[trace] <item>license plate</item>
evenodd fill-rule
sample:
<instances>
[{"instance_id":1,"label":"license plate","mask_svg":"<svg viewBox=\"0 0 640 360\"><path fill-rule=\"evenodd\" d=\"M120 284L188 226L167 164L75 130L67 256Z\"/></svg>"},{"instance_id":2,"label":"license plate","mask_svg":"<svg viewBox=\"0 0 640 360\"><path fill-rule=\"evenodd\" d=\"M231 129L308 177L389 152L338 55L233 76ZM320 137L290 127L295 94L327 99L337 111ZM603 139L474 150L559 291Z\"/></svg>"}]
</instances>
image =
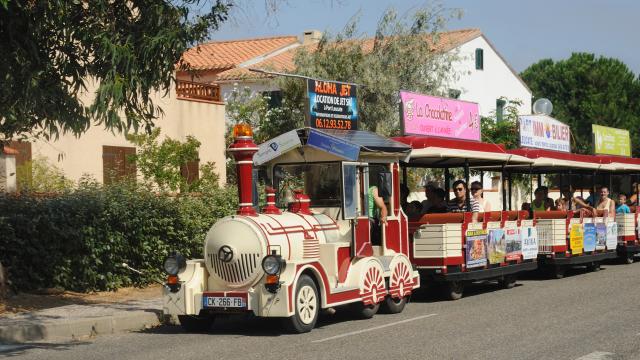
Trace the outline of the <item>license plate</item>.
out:
<instances>
[{"instance_id":1,"label":"license plate","mask_svg":"<svg viewBox=\"0 0 640 360\"><path fill-rule=\"evenodd\" d=\"M240 297L220 297L207 296L203 297L203 307L210 308L242 308L247 307L244 298Z\"/></svg>"}]
</instances>

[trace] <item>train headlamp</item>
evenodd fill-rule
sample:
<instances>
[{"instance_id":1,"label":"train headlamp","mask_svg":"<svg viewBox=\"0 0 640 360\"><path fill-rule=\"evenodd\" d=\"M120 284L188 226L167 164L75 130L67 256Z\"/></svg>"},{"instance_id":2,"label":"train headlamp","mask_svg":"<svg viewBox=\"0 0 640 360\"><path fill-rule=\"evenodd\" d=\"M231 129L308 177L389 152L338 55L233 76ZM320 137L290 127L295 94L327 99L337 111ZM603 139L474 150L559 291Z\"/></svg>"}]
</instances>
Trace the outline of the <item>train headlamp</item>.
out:
<instances>
[{"instance_id":1,"label":"train headlamp","mask_svg":"<svg viewBox=\"0 0 640 360\"><path fill-rule=\"evenodd\" d=\"M164 262L164 268L165 272L169 275L176 275L182 271L186 268L186 259L181 254L177 253L173 253L167 257Z\"/></svg>"},{"instance_id":2,"label":"train headlamp","mask_svg":"<svg viewBox=\"0 0 640 360\"><path fill-rule=\"evenodd\" d=\"M267 275L275 275L279 273L282 269L284 265L284 260L281 256L277 255L268 255L263 259L262 264L263 269Z\"/></svg>"}]
</instances>

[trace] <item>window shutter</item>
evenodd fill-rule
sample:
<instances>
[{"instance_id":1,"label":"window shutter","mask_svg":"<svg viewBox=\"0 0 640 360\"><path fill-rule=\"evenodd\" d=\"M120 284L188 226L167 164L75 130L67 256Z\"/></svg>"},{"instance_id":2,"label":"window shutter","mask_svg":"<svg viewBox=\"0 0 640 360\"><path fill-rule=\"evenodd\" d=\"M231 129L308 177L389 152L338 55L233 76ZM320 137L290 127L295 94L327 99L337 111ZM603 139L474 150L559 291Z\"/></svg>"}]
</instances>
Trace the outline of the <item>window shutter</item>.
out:
<instances>
[{"instance_id":1,"label":"window shutter","mask_svg":"<svg viewBox=\"0 0 640 360\"><path fill-rule=\"evenodd\" d=\"M496 102L496 118L497 122L500 122L504 120L504 108L506 104L506 101L502 99L497 99Z\"/></svg>"},{"instance_id":2,"label":"window shutter","mask_svg":"<svg viewBox=\"0 0 640 360\"><path fill-rule=\"evenodd\" d=\"M136 150L135 147L103 146L103 152L102 156L103 160L103 183L106 185L116 182L125 178L135 178L137 171L136 163L130 160L131 156L136 154Z\"/></svg>"},{"instance_id":3,"label":"window shutter","mask_svg":"<svg viewBox=\"0 0 640 360\"><path fill-rule=\"evenodd\" d=\"M483 61L483 49L479 48L478 47L475 51L475 55L476 69L479 70L483 70L484 66Z\"/></svg>"},{"instance_id":4,"label":"window shutter","mask_svg":"<svg viewBox=\"0 0 640 360\"><path fill-rule=\"evenodd\" d=\"M199 179L199 160L195 160L193 161L189 161L185 164L181 166L180 170L181 172L181 176L186 180L187 184L191 184Z\"/></svg>"}]
</instances>

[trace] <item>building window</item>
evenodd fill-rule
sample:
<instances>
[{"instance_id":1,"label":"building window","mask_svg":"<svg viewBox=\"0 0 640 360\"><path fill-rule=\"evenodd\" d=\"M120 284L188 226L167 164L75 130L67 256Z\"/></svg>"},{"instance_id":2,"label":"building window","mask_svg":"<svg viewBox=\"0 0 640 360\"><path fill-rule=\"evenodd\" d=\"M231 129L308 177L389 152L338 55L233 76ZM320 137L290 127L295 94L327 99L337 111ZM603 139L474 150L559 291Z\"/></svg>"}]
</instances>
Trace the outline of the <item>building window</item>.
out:
<instances>
[{"instance_id":1,"label":"building window","mask_svg":"<svg viewBox=\"0 0 640 360\"><path fill-rule=\"evenodd\" d=\"M180 167L181 176L186 180L187 184L191 184L198 180L199 180L199 160L189 161L185 164Z\"/></svg>"},{"instance_id":2,"label":"building window","mask_svg":"<svg viewBox=\"0 0 640 360\"><path fill-rule=\"evenodd\" d=\"M500 122L504 120L504 108L506 104L506 101L502 99L497 99L496 102L496 116L497 122Z\"/></svg>"},{"instance_id":3,"label":"building window","mask_svg":"<svg viewBox=\"0 0 640 360\"><path fill-rule=\"evenodd\" d=\"M103 146L103 152L102 156L103 160L103 180L104 184L108 185L123 179L128 178L134 179L136 175L136 165L132 158L136 153L135 147Z\"/></svg>"},{"instance_id":4,"label":"building window","mask_svg":"<svg viewBox=\"0 0 640 360\"><path fill-rule=\"evenodd\" d=\"M476 70L483 70L484 66L483 57L483 49L479 48L478 47L475 51L475 60Z\"/></svg>"},{"instance_id":5,"label":"building window","mask_svg":"<svg viewBox=\"0 0 640 360\"><path fill-rule=\"evenodd\" d=\"M262 93L263 96L267 96L269 97L268 104L269 109L277 108L281 107L282 103L282 93L279 89L274 91L267 91Z\"/></svg>"},{"instance_id":6,"label":"building window","mask_svg":"<svg viewBox=\"0 0 640 360\"><path fill-rule=\"evenodd\" d=\"M461 95L461 91L456 89L449 89L448 92L448 97L454 99L459 99L460 95Z\"/></svg>"}]
</instances>

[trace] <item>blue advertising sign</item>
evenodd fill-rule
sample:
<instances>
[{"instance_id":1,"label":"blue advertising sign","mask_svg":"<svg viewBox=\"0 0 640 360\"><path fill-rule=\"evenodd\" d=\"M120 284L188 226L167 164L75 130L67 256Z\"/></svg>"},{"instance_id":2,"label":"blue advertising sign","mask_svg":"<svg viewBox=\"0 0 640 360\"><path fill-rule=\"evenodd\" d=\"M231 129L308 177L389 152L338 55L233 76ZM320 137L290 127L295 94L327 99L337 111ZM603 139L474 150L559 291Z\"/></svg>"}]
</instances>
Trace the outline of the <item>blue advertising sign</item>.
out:
<instances>
[{"instance_id":1,"label":"blue advertising sign","mask_svg":"<svg viewBox=\"0 0 640 360\"><path fill-rule=\"evenodd\" d=\"M583 252L590 252L595 251L596 247L597 238L596 225L593 223L583 223L584 230L583 237Z\"/></svg>"},{"instance_id":2,"label":"blue advertising sign","mask_svg":"<svg viewBox=\"0 0 640 360\"><path fill-rule=\"evenodd\" d=\"M312 147L351 161L355 161L359 158L360 146L335 137L330 136L319 131L311 129L308 136L307 145Z\"/></svg>"}]
</instances>

